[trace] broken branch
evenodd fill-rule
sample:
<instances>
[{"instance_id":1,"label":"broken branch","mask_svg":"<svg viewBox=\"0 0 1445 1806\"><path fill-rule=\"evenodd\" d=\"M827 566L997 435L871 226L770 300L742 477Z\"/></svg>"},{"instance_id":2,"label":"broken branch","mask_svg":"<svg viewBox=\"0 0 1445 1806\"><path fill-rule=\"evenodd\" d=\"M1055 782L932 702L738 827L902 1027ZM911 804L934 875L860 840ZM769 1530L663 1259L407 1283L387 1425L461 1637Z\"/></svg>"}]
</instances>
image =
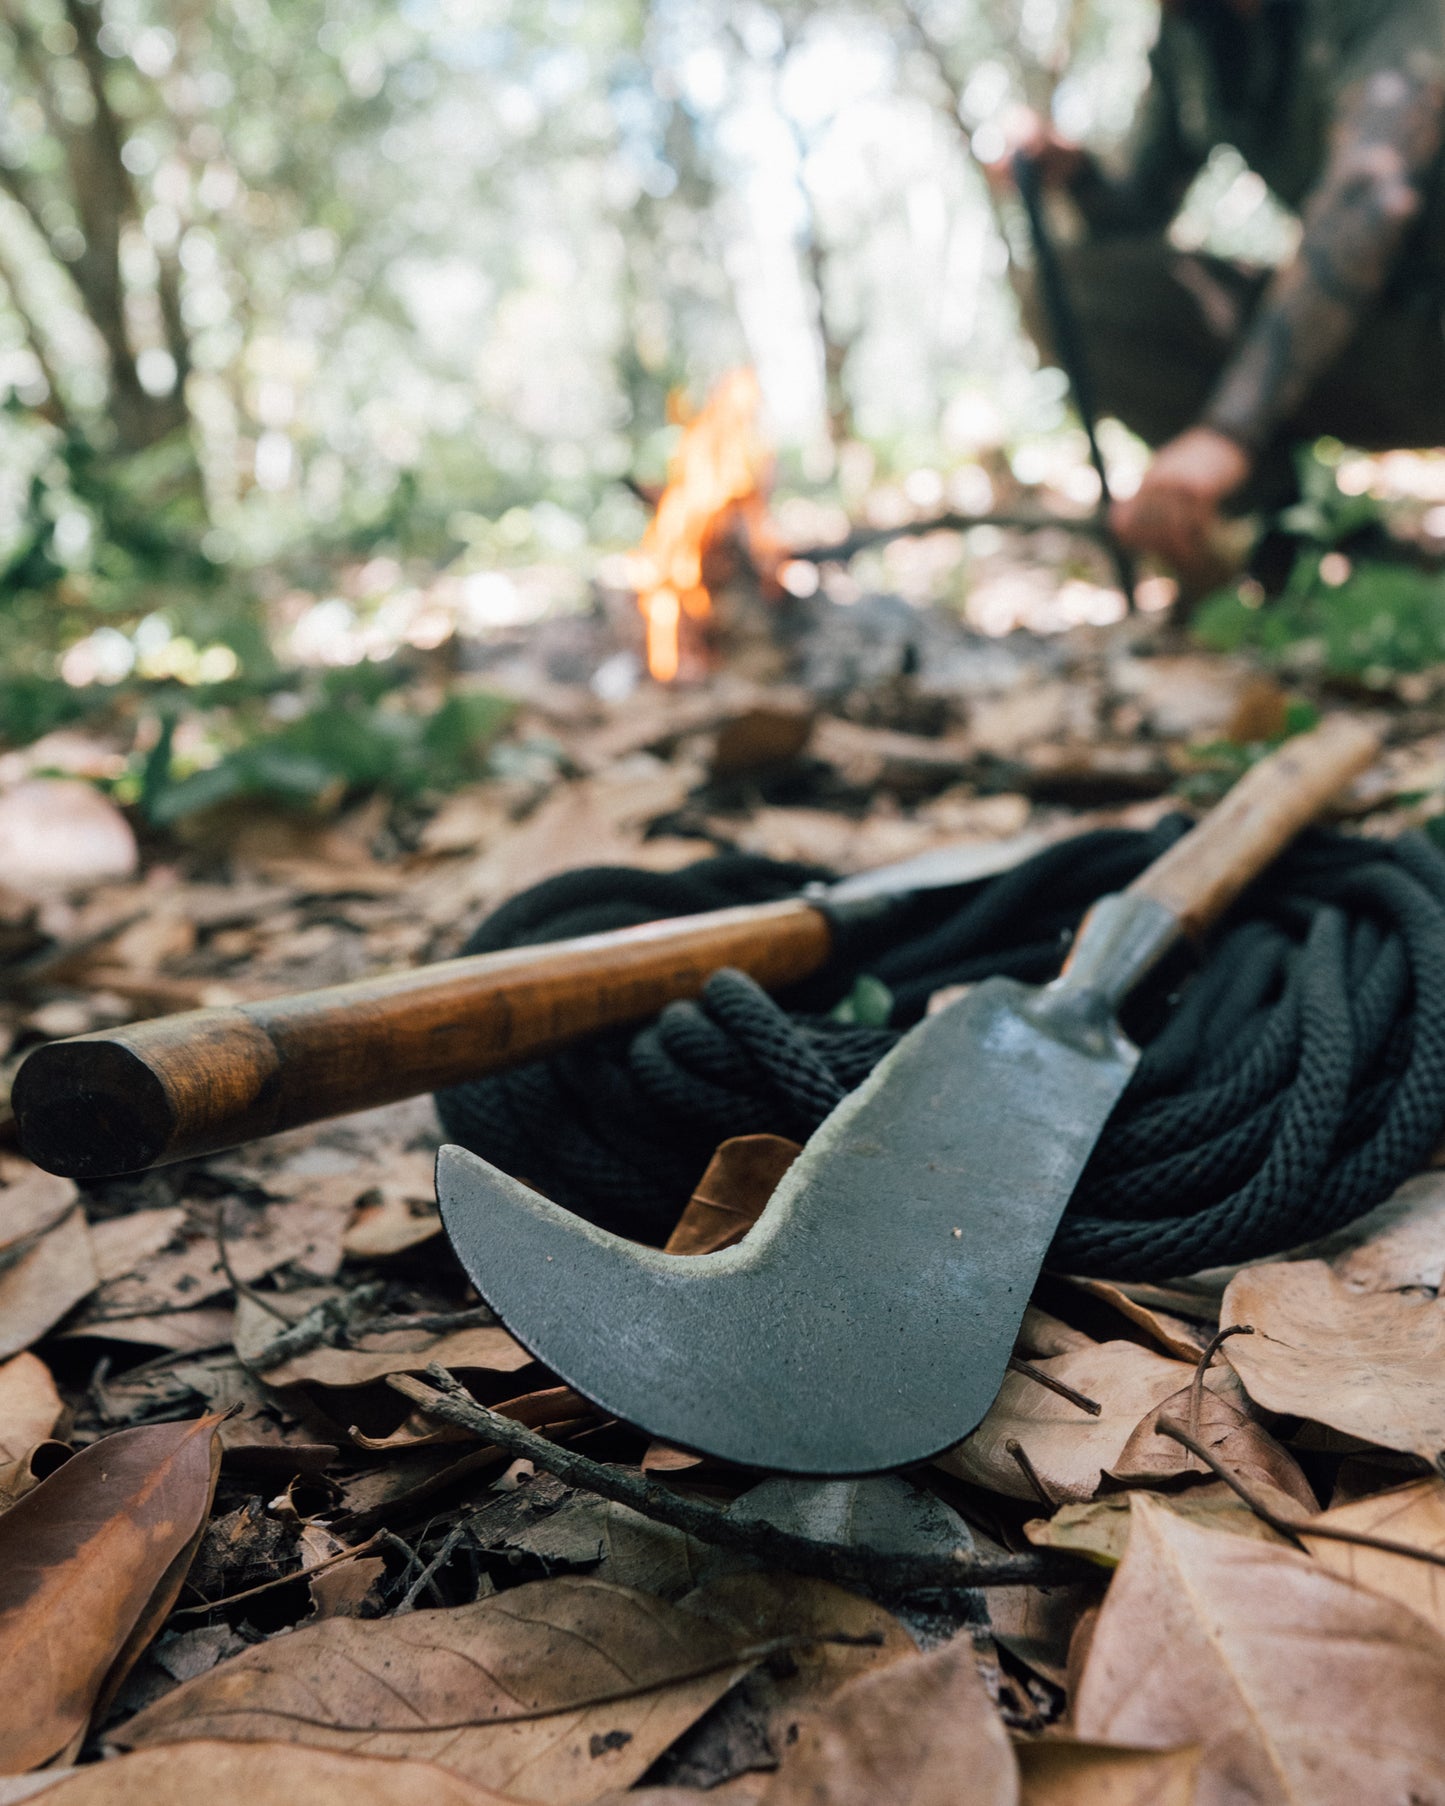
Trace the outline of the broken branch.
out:
<instances>
[{"instance_id":1,"label":"broken branch","mask_svg":"<svg viewBox=\"0 0 1445 1806\"><path fill-rule=\"evenodd\" d=\"M742 1522L715 1505L674 1493L656 1482L561 1447L520 1424L480 1405L450 1373L434 1364L426 1368L430 1386L402 1373L388 1376L388 1384L427 1414L476 1432L515 1457L525 1458L569 1485L610 1500L707 1543L773 1562L788 1570L858 1586L896 1591L945 1590L992 1585L1038 1584L1073 1573L1072 1565L1025 1554L982 1560L961 1549L948 1555L890 1553L847 1545L817 1542L755 1519Z\"/></svg>"}]
</instances>

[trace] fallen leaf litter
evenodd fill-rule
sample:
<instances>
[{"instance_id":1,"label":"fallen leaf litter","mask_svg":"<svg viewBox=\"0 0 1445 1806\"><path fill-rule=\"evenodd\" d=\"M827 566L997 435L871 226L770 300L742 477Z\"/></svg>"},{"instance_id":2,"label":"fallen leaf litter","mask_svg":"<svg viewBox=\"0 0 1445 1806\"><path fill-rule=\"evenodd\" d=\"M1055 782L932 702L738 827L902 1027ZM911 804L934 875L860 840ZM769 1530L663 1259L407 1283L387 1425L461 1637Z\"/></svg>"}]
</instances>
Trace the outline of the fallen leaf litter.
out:
<instances>
[{"instance_id":1,"label":"fallen leaf litter","mask_svg":"<svg viewBox=\"0 0 1445 1806\"><path fill-rule=\"evenodd\" d=\"M0 1771L34 1777L57 1806L144 1806L196 1797L496 1806L496 1802L691 1801L958 1801L1004 1803L1343 1801L1445 1790L1445 1635L1438 1327L1445 1244L1438 1177L1423 1173L1354 1230L1291 1259L1160 1287L1046 1283L991 1418L926 1474L798 1492L648 1443L555 1382L469 1300L439 1234L426 1174L437 1128L423 1100L79 1194L6 1151L0 1158L0 1597L7 1711ZM545 689L529 698L532 721L573 738L572 770L519 822L486 791L452 801L407 861L381 860L343 822L320 858L256 821L243 860L129 878L124 838L96 820L90 872L15 939L23 970L0 1004L9 1065L39 1038L231 993L273 991L449 953L476 914L578 854L670 868L708 850L708 839L860 866L947 841L965 804L982 838L1076 827L1085 818L1039 796L1064 733L1081 759L1119 708L1158 710L1151 756L1167 785L1193 737L1186 668L1151 701L1103 641L1079 656L1067 706L1051 695L1007 714L997 696L942 741L829 716L788 743L876 792L861 818L757 797L741 810L694 804L718 732L731 784L750 742L780 744L763 696L666 697L642 712L551 717ZM674 1249L701 1254L744 1232L794 1148L724 1147L674 1232ZM1021 774L1009 798L966 795L987 741ZM1442 731L1425 705L1397 712L1396 739L1421 745ZM1391 795L1372 795L1367 832L1392 832ZM1217 711L1217 663L1197 660L1197 689ZM1157 806L1130 800L1105 817L1136 824Z\"/></svg>"}]
</instances>

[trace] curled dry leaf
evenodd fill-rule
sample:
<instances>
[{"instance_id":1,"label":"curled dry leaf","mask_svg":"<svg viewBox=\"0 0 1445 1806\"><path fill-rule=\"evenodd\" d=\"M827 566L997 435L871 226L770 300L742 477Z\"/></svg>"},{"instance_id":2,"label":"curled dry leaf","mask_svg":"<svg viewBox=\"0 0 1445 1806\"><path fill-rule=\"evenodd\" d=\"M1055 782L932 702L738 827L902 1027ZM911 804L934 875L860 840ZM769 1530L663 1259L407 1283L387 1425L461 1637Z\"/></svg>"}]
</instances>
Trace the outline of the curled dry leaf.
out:
<instances>
[{"instance_id":1,"label":"curled dry leaf","mask_svg":"<svg viewBox=\"0 0 1445 1806\"><path fill-rule=\"evenodd\" d=\"M1224 1300L1223 1322L1252 1325L1255 1334L1230 1338L1223 1349L1253 1399L1270 1411L1302 1416L1364 1440L1430 1458L1445 1448L1445 1302L1393 1292L1354 1292L1321 1260L1245 1268L1231 1281Z\"/></svg>"},{"instance_id":2,"label":"curled dry leaf","mask_svg":"<svg viewBox=\"0 0 1445 1806\"><path fill-rule=\"evenodd\" d=\"M1110 1307L1150 1336L1167 1354L1186 1361L1196 1360L1208 1343L1209 1331L1205 1326L1164 1310L1154 1303L1135 1296L1130 1288L1106 1280L1087 1278L1071 1278L1067 1283Z\"/></svg>"},{"instance_id":3,"label":"curled dry leaf","mask_svg":"<svg viewBox=\"0 0 1445 1806\"><path fill-rule=\"evenodd\" d=\"M1103 1471L1113 1469L1140 1420L1191 1382L1191 1367L1123 1340L1094 1345L1034 1363L1039 1369L1100 1404L1102 1413L1095 1417L1024 1375L1009 1372L988 1415L969 1437L939 1458L938 1466L960 1478L1015 1498L1036 1499L1036 1494L1006 1444L1017 1441L1055 1502L1080 1501L1094 1497ZM1213 1388L1230 1383L1212 1369L1207 1383Z\"/></svg>"},{"instance_id":4,"label":"curled dry leaf","mask_svg":"<svg viewBox=\"0 0 1445 1806\"><path fill-rule=\"evenodd\" d=\"M776 1135L758 1134L730 1138L719 1145L665 1245L668 1253L696 1255L716 1251L739 1241L754 1224L782 1177L802 1150L797 1143Z\"/></svg>"},{"instance_id":5,"label":"curled dry leaf","mask_svg":"<svg viewBox=\"0 0 1445 1806\"><path fill-rule=\"evenodd\" d=\"M1064 1738L1049 1738L1018 1743L1015 1747L1021 1778L1021 1806L1193 1806L1201 1751L1194 1747L1166 1751L1082 1742Z\"/></svg>"},{"instance_id":6,"label":"curled dry leaf","mask_svg":"<svg viewBox=\"0 0 1445 1806\"><path fill-rule=\"evenodd\" d=\"M50 1760L83 1727L98 1699L113 1691L173 1605L209 1512L219 1458L215 1417L118 1432L78 1454L0 1517L0 1693L7 1705L0 1722L0 1769L25 1769Z\"/></svg>"},{"instance_id":7,"label":"curled dry leaf","mask_svg":"<svg viewBox=\"0 0 1445 1806\"><path fill-rule=\"evenodd\" d=\"M764 1806L894 1806L1018 1806L1018 1769L1005 1730L978 1672L971 1639L966 1634L930 1652L862 1676L850 1683L803 1725L763 1798Z\"/></svg>"},{"instance_id":8,"label":"curled dry leaf","mask_svg":"<svg viewBox=\"0 0 1445 1806\"><path fill-rule=\"evenodd\" d=\"M1438 1707L1445 1680L1445 1642L1405 1608L1332 1575L1305 1554L1190 1524L1145 1493L1135 1493L1128 1550L1099 1615L1075 1700L1075 1727L1083 1738L1161 1748L1198 1744L1203 1750L1196 1806L1357 1806L1360 1801L1445 1798L1445 1724Z\"/></svg>"},{"instance_id":9,"label":"curled dry leaf","mask_svg":"<svg viewBox=\"0 0 1445 1806\"><path fill-rule=\"evenodd\" d=\"M34 1484L28 1479L29 1457L35 1447L51 1436L65 1409L48 1368L35 1355L23 1352L0 1366L0 1509Z\"/></svg>"},{"instance_id":10,"label":"curled dry leaf","mask_svg":"<svg viewBox=\"0 0 1445 1806\"><path fill-rule=\"evenodd\" d=\"M554 1806L580 1806L611 1787L627 1787L751 1664L737 1639L697 1617L645 1595L594 1580L568 1577L525 1585L470 1605L376 1620L332 1619L252 1649L164 1697L123 1727L116 1741L140 1748L197 1738L278 1742L435 1762L469 1780Z\"/></svg>"},{"instance_id":11,"label":"curled dry leaf","mask_svg":"<svg viewBox=\"0 0 1445 1806\"><path fill-rule=\"evenodd\" d=\"M1300 1539L1323 1567L1404 1604L1445 1636L1445 1568L1403 1555L1310 1535L1305 1529ZM1333 1508L1313 1519L1320 1526L1370 1535L1438 1554L1445 1554L1445 1482L1433 1477Z\"/></svg>"},{"instance_id":12,"label":"curled dry leaf","mask_svg":"<svg viewBox=\"0 0 1445 1806\"><path fill-rule=\"evenodd\" d=\"M305 1806L514 1806L510 1799L465 1781L433 1763L376 1759L302 1748L289 1744L249 1744L196 1741L137 1753L70 1772L41 1795L44 1806L190 1806L202 1799L210 1806L280 1806L281 1802L305 1802Z\"/></svg>"},{"instance_id":13,"label":"curled dry leaf","mask_svg":"<svg viewBox=\"0 0 1445 1806\"><path fill-rule=\"evenodd\" d=\"M1221 1393L1206 1386L1200 1395L1197 1424L1191 1424L1192 1385L1157 1407L1138 1425L1110 1472L1110 1478L1125 1486L1154 1484L1187 1473L1205 1474L1213 1471L1175 1439L1158 1431L1161 1417L1191 1428L1222 1466L1257 1492L1287 1509L1292 1502L1312 1514L1319 1506L1309 1482L1293 1456L1264 1427Z\"/></svg>"}]
</instances>

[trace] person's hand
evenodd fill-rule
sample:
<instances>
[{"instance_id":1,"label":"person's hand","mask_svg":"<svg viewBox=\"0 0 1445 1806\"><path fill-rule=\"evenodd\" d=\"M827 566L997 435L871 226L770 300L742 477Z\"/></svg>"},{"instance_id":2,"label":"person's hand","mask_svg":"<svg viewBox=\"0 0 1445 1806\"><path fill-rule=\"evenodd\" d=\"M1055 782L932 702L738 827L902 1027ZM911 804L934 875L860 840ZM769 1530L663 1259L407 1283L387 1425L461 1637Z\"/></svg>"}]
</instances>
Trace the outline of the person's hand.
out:
<instances>
[{"instance_id":1,"label":"person's hand","mask_svg":"<svg viewBox=\"0 0 1445 1806\"><path fill-rule=\"evenodd\" d=\"M983 164L985 177L996 194L1011 192L1014 185L1014 158L1022 153L1036 164L1043 185L1050 189L1067 189L1073 186L1083 172L1087 154L1081 147L1059 134L1051 122L1028 109L1019 109L1008 116L1002 124L1007 148L1001 156Z\"/></svg>"},{"instance_id":2,"label":"person's hand","mask_svg":"<svg viewBox=\"0 0 1445 1806\"><path fill-rule=\"evenodd\" d=\"M1153 458L1135 495L1115 502L1109 519L1120 542L1134 551L1159 556L1185 583L1211 568L1215 562L1221 504L1243 484L1250 472L1250 457L1237 442L1211 428L1196 425L1163 446Z\"/></svg>"}]
</instances>

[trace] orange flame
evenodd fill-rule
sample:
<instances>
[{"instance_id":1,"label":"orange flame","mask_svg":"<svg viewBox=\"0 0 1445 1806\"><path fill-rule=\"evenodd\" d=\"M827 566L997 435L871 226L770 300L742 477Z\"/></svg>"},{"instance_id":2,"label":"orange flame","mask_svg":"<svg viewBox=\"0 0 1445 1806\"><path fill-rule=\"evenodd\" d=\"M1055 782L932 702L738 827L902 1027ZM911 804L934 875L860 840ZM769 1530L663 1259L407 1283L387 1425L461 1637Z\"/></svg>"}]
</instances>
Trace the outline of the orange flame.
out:
<instances>
[{"instance_id":1,"label":"orange flame","mask_svg":"<svg viewBox=\"0 0 1445 1806\"><path fill-rule=\"evenodd\" d=\"M703 575L705 553L735 513L748 533L754 555L771 550L762 493L772 462L756 422L762 396L753 370L742 368L728 373L717 384L704 407L687 424L669 464L667 485L639 549L638 604L645 618L648 669L655 679L668 683L678 676L682 619L703 620L713 606Z\"/></svg>"}]
</instances>

